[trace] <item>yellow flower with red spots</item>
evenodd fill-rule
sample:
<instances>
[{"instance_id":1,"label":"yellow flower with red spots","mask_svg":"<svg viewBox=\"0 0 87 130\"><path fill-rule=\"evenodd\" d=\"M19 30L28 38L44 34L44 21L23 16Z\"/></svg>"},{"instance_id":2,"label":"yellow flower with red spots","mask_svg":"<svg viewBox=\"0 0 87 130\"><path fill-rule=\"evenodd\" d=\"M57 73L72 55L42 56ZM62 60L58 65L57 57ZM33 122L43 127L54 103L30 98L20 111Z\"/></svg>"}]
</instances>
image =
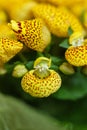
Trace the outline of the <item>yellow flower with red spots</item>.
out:
<instances>
[{"instance_id":1,"label":"yellow flower with red spots","mask_svg":"<svg viewBox=\"0 0 87 130\"><path fill-rule=\"evenodd\" d=\"M51 35L48 29L44 24L44 22L40 19L32 19L34 20L29 20L21 21L17 22L13 20L12 19L11 24L9 24L17 37L17 39L24 43L26 46L34 50L38 51L43 52L44 50L50 42L51 40Z\"/></svg>"},{"instance_id":2,"label":"yellow flower with red spots","mask_svg":"<svg viewBox=\"0 0 87 130\"><path fill-rule=\"evenodd\" d=\"M32 10L35 17L38 18L38 17L43 19L43 20L46 24L50 31L54 34L59 37L68 37L68 30L70 26L74 32L78 32L76 31L83 33L84 33L84 30L80 22L76 16L65 7L61 7L61 6L56 7L52 5L48 4L37 4Z\"/></svg>"},{"instance_id":3,"label":"yellow flower with red spots","mask_svg":"<svg viewBox=\"0 0 87 130\"><path fill-rule=\"evenodd\" d=\"M75 4L77 4L81 2L83 2L83 0L36 0L40 2L44 2L49 3L47 2L54 4L54 5L58 5L71 6Z\"/></svg>"},{"instance_id":4,"label":"yellow flower with red spots","mask_svg":"<svg viewBox=\"0 0 87 130\"><path fill-rule=\"evenodd\" d=\"M75 46L77 47L71 46L66 50L65 55L66 60L71 64L78 67L81 66L87 65L87 45L84 45L80 46Z\"/></svg>"},{"instance_id":5,"label":"yellow flower with red spots","mask_svg":"<svg viewBox=\"0 0 87 130\"><path fill-rule=\"evenodd\" d=\"M0 41L0 65L2 65L7 62L12 58L20 51L22 50L23 46L23 44L15 40L13 40L6 38L1 38Z\"/></svg>"},{"instance_id":6,"label":"yellow flower with red spots","mask_svg":"<svg viewBox=\"0 0 87 130\"><path fill-rule=\"evenodd\" d=\"M47 59L47 63L46 65L46 61L42 63L39 62L39 64L37 64L35 69L31 70L24 75L21 82L22 87L24 91L28 93L32 96L40 98L45 97L47 97L58 90L60 88L61 84L61 78L59 74L53 70L47 69L49 68L48 65L48 61ZM41 62L43 61L43 57L40 58ZM50 63L50 60L49 61Z\"/></svg>"}]
</instances>

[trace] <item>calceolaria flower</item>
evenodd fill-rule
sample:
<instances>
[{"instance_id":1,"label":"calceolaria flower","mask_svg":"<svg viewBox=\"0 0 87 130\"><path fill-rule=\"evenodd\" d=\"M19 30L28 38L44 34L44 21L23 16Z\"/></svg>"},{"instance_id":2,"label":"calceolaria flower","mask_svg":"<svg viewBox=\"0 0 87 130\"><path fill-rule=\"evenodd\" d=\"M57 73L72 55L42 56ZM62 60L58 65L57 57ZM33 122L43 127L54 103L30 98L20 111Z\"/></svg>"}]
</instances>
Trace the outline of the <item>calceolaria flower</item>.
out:
<instances>
[{"instance_id":1,"label":"calceolaria flower","mask_svg":"<svg viewBox=\"0 0 87 130\"><path fill-rule=\"evenodd\" d=\"M31 19L33 16L31 11L32 7L34 7L37 3L36 2L31 0L27 0L27 1L17 3L19 4L14 4L14 7L13 5L11 11L9 11L9 14L10 18L18 21L20 20Z\"/></svg>"},{"instance_id":2,"label":"calceolaria flower","mask_svg":"<svg viewBox=\"0 0 87 130\"><path fill-rule=\"evenodd\" d=\"M76 31L83 33L84 33L84 30L80 22L76 16L65 7L60 6L56 7L52 5L48 4L38 4L33 8L32 9L33 14L37 19L38 17L43 19L43 20L46 24L49 30L55 35L59 37L68 37L68 30L70 26L71 28L74 32L78 32Z\"/></svg>"},{"instance_id":3,"label":"calceolaria flower","mask_svg":"<svg viewBox=\"0 0 87 130\"><path fill-rule=\"evenodd\" d=\"M0 24L0 38L4 38L15 39L16 40L17 39L13 31L8 27L7 23L3 23L5 24Z\"/></svg>"},{"instance_id":4,"label":"calceolaria flower","mask_svg":"<svg viewBox=\"0 0 87 130\"><path fill-rule=\"evenodd\" d=\"M0 9L0 24L7 22L7 18L8 20L7 15L5 11Z\"/></svg>"},{"instance_id":5,"label":"calceolaria flower","mask_svg":"<svg viewBox=\"0 0 87 130\"><path fill-rule=\"evenodd\" d=\"M82 0L36 0L40 2L44 2L49 3L47 2L54 4L54 5L58 5L69 6L69 7L73 5L84 1Z\"/></svg>"},{"instance_id":6,"label":"calceolaria flower","mask_svg":"<svg viewBox=\"0 0 87 130\"><path fill-rule=\"evenodd\" d=\"M49 61L50 63L50 60L50 59L42 57L40 57L40 59L36 61L34 67L36 69L31 70L24 75L22 79L21 83L23 90L31 95L31 96L40 98L47 97L58 90L60 88L61 84L61 78L59 74L53 70L49 69L49 65L51 64L47 62ZM41 59L41 63L40 61Z\"/></svg>"},{"instance_id":7,"label":"calceolaria flower","mask_svg":"<svg viewBox=\"0 0 87 130\"><path fill-rule=\"evenodd\" d=\"M17 37L17 39L24 43L26 46L34 50L38 51L43 52L47 45L50 43L51 39L51 35L47 27L46 27L41 19L32 19L34 20L29 20L21 21L17 22L13 20L11 20L11 24L9 24Z\"/></svg>"},{"instance_id":8,"label":"calceolaria flower","mask_svg":"<svg viewBox=\"0 0 87 130\"><path fill-rule=\"evenodd\" d=\"M23 46L23 44L15 40L10 39L6 38L1 38L0 41L0 65L2 65L7 62L17 54L18 52L22 50Z\"/></svg>"},{"instance_id":9,"label":"calceolaria flower","mask_svg":"<svg viewBox=\"0 0 87 130\"><path fill-rule=\"evenodd\" d=\"M77 67L87 65L87 45L85 44L86 45L79 46L73 47L75 46L71 46L66 50L65 55L66 60L72 65L77 66Z\"/></svg>"}]
</instances>

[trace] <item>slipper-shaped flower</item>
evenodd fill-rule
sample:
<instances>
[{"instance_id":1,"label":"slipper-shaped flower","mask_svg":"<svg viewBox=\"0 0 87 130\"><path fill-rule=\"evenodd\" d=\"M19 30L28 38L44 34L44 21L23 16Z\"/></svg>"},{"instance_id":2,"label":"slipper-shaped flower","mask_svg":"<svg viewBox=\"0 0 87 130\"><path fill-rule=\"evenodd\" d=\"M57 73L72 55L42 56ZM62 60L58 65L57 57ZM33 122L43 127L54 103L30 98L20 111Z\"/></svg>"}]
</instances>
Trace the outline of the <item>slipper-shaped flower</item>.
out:
<instances>
[{"instance_id":1,"label":"slipper-shaped flower","mask_svg":"<svg viewBox=\"0 0 87 130\"><path fill-rule=\"evenodd\" d=\"M22 50L23 46L23 44L15 40L10 39L6 38L1 38L0 41L0 65L2 65L7 62L12 58L19 52Z\"/></svg>"},{"instance_id":2,"label":"slipper-shaped flower","mask_svg":"<svg viewBox=\"0 0 87 130\"><path fill-rule=\"evenodd\" d=\"M44 59L45 62L44 62L42 64L39 62L39 64L37 64L37 62L38 60L36 61L35 65L36 65L36 69L31 70L24 75L21 82L22 87L25 92L29 93L31 96L38 97L38 98L47 97L58 90L60 87L61 86L61 78L59 74L53 70L48 69L50 67L48 66L48 60L45 61L45 59ZM43 57L42 57L42 61L43 61ZM47 61L47 65L46 65L46 61ZM50 59L49 62L50 62Z\"/></svg>"},{"instance_id":3,"label":"slipper-shaped flower","mask_svg":"<svg viewBox=\"0 0 87 130\"><path fill-rule=\"evenodd\" d=\"M47 2L54 4L54 5L58 5L69 6L69 7L73 5L77 4L81 2L83 2L83 0L36 0L40 2L44 2L49 3Z\"/></svg>"},{"instance_id":4,"label":"slipper-shaped flower","mask_svg":"<svg viewBox=\"0 0 87 130\"><path fill-rule=\"evenodd\" d=\"M58 7L53 6L49 4L37 4L33 9L32 7L32 11L35 17L38 18L38 17L43 19L43 20L46 24L49 30L55 35L59 37L68 37L68 30L70 26L71 28L74 32L78 32L76 31L83 33L84 33L84 30L80 22L76 16L65 7L58 6Z\"/></svg>"},{"instance_id":5,"label":"slipper-shaped flower","mask_svg":"<svg viewBox=\"0 0 87 130\"><path fill-rule=\"evenodd\" d=\"M81 66L87 65L87 45L85 44L86 45L79 46L73 47L75 46L71 46L66 50L65 55L66 60L71 64L78 67Z\"/></svg>"},{"instance_id":6,"label":"slipper-shaped flower","mask_svg":"<svg viewBox=\"0 0 87 130\"><path fill-rule=\"evenodd\" d=\"M51 39L51 35L47 27L46 27L41 19L32 19L34 20L29 20L21 21L17 22L13 20L11 20L11 24L9 24L17 37L17 39L24 43L26 46L34 50L38 51L43 52L47 45L50 43Z\"/></svg>"}]
</instances>

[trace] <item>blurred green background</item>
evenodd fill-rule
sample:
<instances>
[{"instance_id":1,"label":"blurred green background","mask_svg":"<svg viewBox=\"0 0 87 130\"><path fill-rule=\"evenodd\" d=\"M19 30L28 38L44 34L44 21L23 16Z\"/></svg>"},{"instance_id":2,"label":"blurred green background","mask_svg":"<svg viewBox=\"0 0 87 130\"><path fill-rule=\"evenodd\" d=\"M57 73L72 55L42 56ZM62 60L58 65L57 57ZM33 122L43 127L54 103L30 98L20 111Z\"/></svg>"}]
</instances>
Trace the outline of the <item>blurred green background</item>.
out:
<instances>
[{"instance_id":1,"label":"blurred green background","mask_svg":"<svg viewBox=\"0 0 87 130\"><path fill-rule=\"evenodd\" d=\"M23 91L20 85L21 79L17 79L12 77L9 73L3 76L0 76L0 92L2 93L0 96L0 129L3 130L29 130L55 130L87 130L87 77L82 74L80 74L82 73L78 71L72 76L67 76L61 75L62 77L63 82L61 87L59 91L58 91L54 94L46 98L44 98L40 99L31 97L31 96ZM25 103L20 103L23 102ZM13 126L14 124L14 128Z\"/></svg>"}]
</instances>

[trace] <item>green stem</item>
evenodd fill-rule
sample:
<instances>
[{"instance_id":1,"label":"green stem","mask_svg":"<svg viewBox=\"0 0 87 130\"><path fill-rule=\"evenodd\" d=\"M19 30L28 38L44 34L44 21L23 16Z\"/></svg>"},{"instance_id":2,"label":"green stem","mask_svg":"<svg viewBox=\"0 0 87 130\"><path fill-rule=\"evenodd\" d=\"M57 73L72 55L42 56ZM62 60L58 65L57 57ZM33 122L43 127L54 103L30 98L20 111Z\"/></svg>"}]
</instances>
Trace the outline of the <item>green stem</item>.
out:
<instances>
[{"instance_id":1,"label":"green stem","mask_svg":"<svg viewBox=\"0 0 87 130\"><path fill-rule=\"evenodd\" d=\"M25 56L21 53L18 54L18 55L21 60L23 63L27 63L27 60Z\"/></svg>"}]
</instances>

